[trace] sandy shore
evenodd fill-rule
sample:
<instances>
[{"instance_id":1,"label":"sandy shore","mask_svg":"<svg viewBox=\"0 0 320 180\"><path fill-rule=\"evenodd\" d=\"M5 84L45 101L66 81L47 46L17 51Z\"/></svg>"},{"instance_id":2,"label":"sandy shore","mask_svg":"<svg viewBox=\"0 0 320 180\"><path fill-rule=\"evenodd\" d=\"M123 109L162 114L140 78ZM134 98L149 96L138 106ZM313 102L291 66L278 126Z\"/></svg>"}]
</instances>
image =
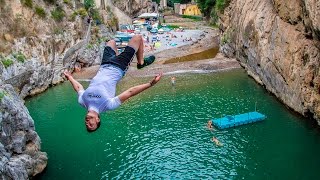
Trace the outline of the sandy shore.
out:
<instances>
[{"instance_id":1,"label":"sandy shore","mask_svg":"<svg viewBox=\"0 0 320 180\"><path fill-rule=\"evenodd\" d=\"M199 33L199 36L192 35L193 41L174 47L168 47L160 49L154 52L148 52L144 54L148 54L153 53L156 57L156 62L151 65L139 70L136 67L136 59L134 59L127 73L127 76L153 76L161 72L162 72L166 75L181 73L203 73L221 71L237 68L241 67L235 59L231 59L224 57L219 53L215 58L202 60L176 63L164 64L167 60L177 57L180 57L204 51L212 48L219 47L219 34L218 30L209 27L198 25L202 22L195 22L194 25L199 28L195 31ZM74 78L79 79L91 79L96 73L99 67L100 66L93 66L88 68L84 68L79 72L73 73ZM176 39L175 42L182 42L181 39ZM187 34L184 34L184 37L189 35L187 30Z\"/></svg>"}]
</instances>

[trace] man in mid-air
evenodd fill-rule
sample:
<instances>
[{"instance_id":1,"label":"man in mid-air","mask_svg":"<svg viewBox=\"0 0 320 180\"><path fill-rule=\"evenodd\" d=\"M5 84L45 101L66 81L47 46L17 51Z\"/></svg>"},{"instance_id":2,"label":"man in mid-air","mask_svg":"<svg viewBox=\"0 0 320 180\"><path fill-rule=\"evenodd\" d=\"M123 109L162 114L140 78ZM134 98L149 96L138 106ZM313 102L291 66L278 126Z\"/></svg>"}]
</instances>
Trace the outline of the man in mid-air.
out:
<instances>
[{"instance_id":1,"label":"man in mid-air","mask_svg":"<svg viewBox=\"0 0 320 180\"><path fill-rule=\"evenodd\" d=\"M144 49L143 39L141 35L134 35L121 54L118 53L115 40L108 41L104 50L101 65L95 77L91 81L88 88L85 91L81 84L73 78L70 72L63 72L72 85L74 89L78 94L78 103L88 110L85 119L86 128L90 132L97 130L100 126L100 113L115 109L128 99L133 96L153 86L161 79L162 73L154 77L150 82L130 88L119 95L115 96L117 82L118 83L125 74L135 54L137 58L137 68L140 69L153 63L155 59L155 56L143 57Z\"/></svg>"}]
</instances>

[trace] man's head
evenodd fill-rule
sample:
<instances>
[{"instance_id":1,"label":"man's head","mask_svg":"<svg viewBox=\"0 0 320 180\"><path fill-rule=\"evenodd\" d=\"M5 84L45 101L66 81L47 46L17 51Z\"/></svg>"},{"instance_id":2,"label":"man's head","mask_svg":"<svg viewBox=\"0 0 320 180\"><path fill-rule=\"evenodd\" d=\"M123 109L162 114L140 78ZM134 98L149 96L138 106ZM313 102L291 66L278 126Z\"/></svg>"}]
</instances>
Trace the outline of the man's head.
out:
<instances>
[{"instance_id":1,"label":"man's head","mask_svg":"<svg viewBox=\"0 0 320 180\"><path fill-rule=\"evenodd\" d=\"M94 111L90 110L89 110L85 118L85 123L86 127L89 132L92 132L96 130L100 127L100 117L98 113Z\"/></svg>"}]
</instances>

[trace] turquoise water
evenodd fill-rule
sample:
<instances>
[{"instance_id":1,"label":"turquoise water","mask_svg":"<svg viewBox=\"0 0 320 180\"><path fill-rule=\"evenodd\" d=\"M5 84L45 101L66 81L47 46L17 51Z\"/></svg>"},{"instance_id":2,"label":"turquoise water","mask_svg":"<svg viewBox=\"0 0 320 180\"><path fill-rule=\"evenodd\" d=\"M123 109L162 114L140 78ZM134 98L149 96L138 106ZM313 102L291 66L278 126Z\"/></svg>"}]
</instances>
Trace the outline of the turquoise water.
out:
<instances>
[{"instance_id":1,"label":"turquoise water","mask_svg":"<svg viewBox=\"0 0 320 180\"><path fill-rule=\"evenodd\" d=\"M42 141L42 150L47 152L49 159L47 169L38 179L209 179L318 179L318 169L320 161L320 136L319 131L313 124L291 112L283 105L245 74L244 70L236 70L228 72L201 74L185 74L176 76L176 87L171 87L170 78L165 76L158 85L133 98L116 110L102 115L102 123L100 129L94 133L88 133L85 129L83 118L86 112L77 103L76 96L70 84L66 83L52 88L40 95L26 100L26 105L35 121L36 129ZM230 129L210 131L206 128L206 121L213 117L219 117L223 114L241 113L253 110L256 101L259 111L267 115L266 121ZM126 77L120 84L118 91L122 91L133 85L148 81L151 78L136 78ZM217 137L224 146L218 147L210 140L213 136Z\"/></svg>"}]
</instances>

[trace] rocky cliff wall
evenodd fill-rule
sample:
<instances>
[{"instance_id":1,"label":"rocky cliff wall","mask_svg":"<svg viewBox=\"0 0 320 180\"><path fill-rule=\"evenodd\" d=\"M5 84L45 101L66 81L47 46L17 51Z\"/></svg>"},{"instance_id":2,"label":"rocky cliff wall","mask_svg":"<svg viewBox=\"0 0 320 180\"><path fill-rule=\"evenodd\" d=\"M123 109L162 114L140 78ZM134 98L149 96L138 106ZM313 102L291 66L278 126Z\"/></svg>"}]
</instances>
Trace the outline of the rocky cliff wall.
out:
<instances>
[{"instance_id":1,"label":"rocky cliff wall","mask_svg":"<svg viewBox=\"0 0 320 180\"><path fill-rule=\"evenodd\" d=\"M58 1L54 4L47 3L42 0L33 0L32 5L21 3L27 1L13 0L2 0L0 4L0 113L0 179L28 179L43 171L47 163L47 154L40 151L40 139L35 130L33 121L23 103L23 98L30 95L34 95L44 91L51 86L63 81L62 72L67 69L73 71L76 67L87 66L91 64L100 62L99 44L103 42L105 37L110 35L109 28L102 25L92 27L91 32L85 17L86 13L82 6L76 3L78 0L62 1ZM106 20L111 19L105 10L101 20ZM54 19L52 12L55 12L56 18L63 17L61 19ZM103 28L104 38L101 34ZM57 14L58 6L60 9Z\"/></svg>"},{"instance_id":2,"label":"rocky cliff wall","mask_svg":"<svg viewBox=\"0 0 320 180\"><path fill-rule=\"evenodd\" d=\"M282 0L232 0L221 17L221 23L220 28L222 32L220 50L226 55L230 57L236 57L246 69L251 76L264 86L284 103L294 110L305 116L314 117L320 125L320 54L320 0L294 0L290 1Z\"/></svg>"},{"instance_id":3,"label":"rocky cliff wall","mask_svg":"<svg viewBox=\"0 0 320 180\"><path fill-rule=\"evenodd\" d=\"M28 177L34 176L43 171L47 164L47 154L40 151L40 139L35 130L34 123L28 111L23 102L11 85L3 84L0 87L0 150L0 179L28 179Z\"/></svg>"},{"instance_id":4,"label":"rocky cliff wall","mask_svg":"<svg viewBox=\"0 0 320 180\"><path fill-rule=\"evenodd\" d=\"M117 7L123 12L130 16L130 17L134 17L138 16L143 13L151 13L156 11L157 13L157 8L158 8L156 4L151 1L153 0L112 0L113 4Z\"/></svg>"}]
</instances>

